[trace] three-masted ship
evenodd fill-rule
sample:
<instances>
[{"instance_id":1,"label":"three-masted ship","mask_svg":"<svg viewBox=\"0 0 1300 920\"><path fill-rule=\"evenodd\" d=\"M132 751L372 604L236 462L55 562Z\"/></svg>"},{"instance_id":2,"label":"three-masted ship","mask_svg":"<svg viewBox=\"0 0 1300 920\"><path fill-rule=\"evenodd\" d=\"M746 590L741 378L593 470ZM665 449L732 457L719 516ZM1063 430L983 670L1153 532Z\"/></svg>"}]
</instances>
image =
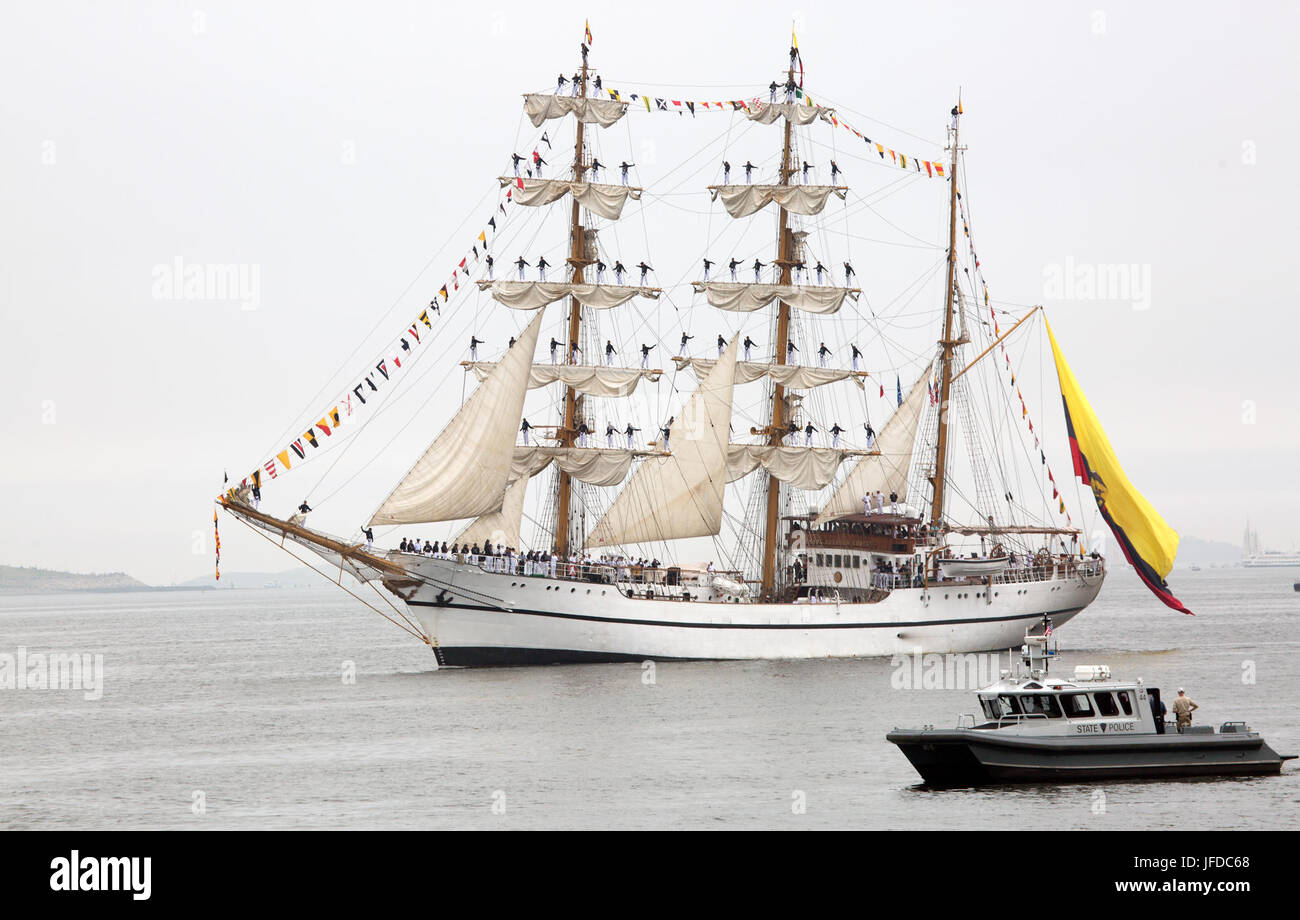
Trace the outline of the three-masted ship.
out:
<instances>
[{"instance_id":1,"label":"three-masted ship","mask_svg":"<svg viewBox=\"0 0 1300 920\"><path fill-rule=\"evenodd\" d=\"M794 53L784 86L751 101L738 113L775 136L780 152L774 182L740 181L740 169L697 193L719 203L732 222L776 212L776 238L750 274L720 267L689 285L692 308L761 315L768 324L770 360L754 360L739 330L706 356L680 352L667 370L644 349L640 368L599 361L601 314L662 297L664 289L629 279L601 238L644 189L600 179L591 137L626 118L630 101L595 93L586 45L571 89L524 95L524 111L536 129L573 124L572 164L558 177L503 175L515 208L567 209L567 261L549 277L481 269L476 282L487 307L534 313L499 360L463 362L476 387L369 520L381 543L428 522L469 522L451 540L380 550L358 536L333 537L308 525L305 513L280 518L250 502L247 482L219 500L228 512L287 546L306 547L333 567L385 592L392 618L432 645L440 664L474 666L657 659L771 659L872 656L1007 648L1046 615L1062 626L1094 600L1106 575L1100 554L1084 554L1079 529L1025 519L1024 506L998 501L990 480L958 515L953 498L954 420L976 427L967 373L994 345L974 357L957 253L960 109L954 107L948 126L947 250L941 319L928 361L910 387L900 383L893 415L858 447L814 445L806 403L822 387L863 387L870 371L801 363L790 342L797 322L807 351L825 323L862 293L846 268L841 285L810 249L808 223L849 190L843 183L809 184L797 135L829 125L834 111L795 92ZM668 422L641 420L659 435L648 444L599 428L614 406L670 374L695 386ZM728 522L736 534L732 565L680 565L670 555L682 539L719 537ZM533 389L549 391L553 418L520 434L526 398ZM737 425L736 394L746 387L762 387L762 419ZM543 317L563 309L566 338L551 340L550 360L538 355ZM522 517L529 489L545 493L534 539L525 546ZM726 511L728 483L748 485L740 512ZM979 478L991 480L988 462L967 464ZM636 337L623 336L621 348L636 354ZM865 419L844 419L858 432Z\"/></svg>"}]
</instances>

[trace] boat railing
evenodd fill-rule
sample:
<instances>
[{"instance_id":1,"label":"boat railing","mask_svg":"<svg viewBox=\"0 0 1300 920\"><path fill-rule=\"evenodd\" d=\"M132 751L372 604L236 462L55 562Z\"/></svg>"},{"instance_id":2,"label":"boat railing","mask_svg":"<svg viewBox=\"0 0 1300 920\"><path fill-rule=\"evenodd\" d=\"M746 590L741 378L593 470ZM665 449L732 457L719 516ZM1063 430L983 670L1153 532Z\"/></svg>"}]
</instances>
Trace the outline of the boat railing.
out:
<instances>
[{"instance_id":1,"label":"boat railing","mask_svg":"<svg viewBox=\"0 0 1300 920\"><path fill-rule=\"evenodd\" d=\"M977 719L975 713L962 713L958 715L956 727L958 729L968 728L973 729L977 723Z\"/></svg>"},{"instance_id":2,"label":"boat railing","mask_svg":"<svg viewBox=\"0 0 1300 920\"><path fill-rule=\"evenodd\" d=\"M1009 725L1012 724L1017 724L1023 721L1036 718L1045 720L1049 717L1044 713L1009 713L999 716L996 723L998 728L1003 727L1004 722Z\"/></svg>"}]
</instances>

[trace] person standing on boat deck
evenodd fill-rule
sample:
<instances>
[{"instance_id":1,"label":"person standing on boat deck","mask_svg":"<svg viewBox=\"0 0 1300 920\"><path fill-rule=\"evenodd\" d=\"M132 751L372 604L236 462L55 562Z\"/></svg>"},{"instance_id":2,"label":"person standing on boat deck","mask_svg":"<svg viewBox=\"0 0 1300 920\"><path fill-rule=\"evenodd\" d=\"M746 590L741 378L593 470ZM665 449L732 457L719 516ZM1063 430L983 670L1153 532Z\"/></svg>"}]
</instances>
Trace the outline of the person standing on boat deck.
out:
<instances>
[{"instance_id":1,"label":"person standing on boat deck","mask_svg":"<svg viewBox=\"0 0 1300 920\"><path fill-rule=\"evenodd\" d=\"M516 153L512 153L512 156L514 172L515 177L520 177L520 163L524 161L525 158Z\"/></svg>"},{"instance_id":2,"label":"person standing on boat deck","mask_svg":"<svg viewBox=\"0 0 1300 920\"><path fill-rule=\"evenodd\" d=\"M745 336L745 341L739 343L745 347L745 360L749 361L749 350L759 343L747 336Z\"/></svg>"},{"instance_id":3,"label":"person standing on boat deck","mask_svg":"<svg viewBox=\"0 0 1300 920\"><path fill-rule=\"evenodd\" d=\"M820 367L824 368L827 366L826 361L828 355L833 354L822 341L818 350Z\"/></svg>"},{"instance_id":4,"label":"person standing on boat deck","mask_svg":"<svg viewBox=\"0 0 1300 920\"><path fill-rule=\"evenodd\" d=\"M607 443L607 447L612 449L614 446L614 439L616 432L616 430L612 424L612 422L607 422L606 435Z\"/></svg>"},{"instance_id":5,"label":"person standing on boat deck","mask_svg":"<svg viewBox=\"0 0 1300 920\"><path fill-rule=\"evenodd\" d=\"M854 372L859 372L859 359L863 356L854 343L851 347L851 356L852 368Z\"/></svg>"},{"instance_id":6,"label":"person standing on boat deck","mask_svg":"<svg viewBox=\"0 0 1300 920\"><path fill-rule=\"evenodd\" d=\"M544 255L538 259L537 267L539 271L539 281L544 282L546 281L546 270L549 266L549 263L545 260Z\"/></svg>"},{"instance_id":7,"label":"person standing on boat deck","mask_svg":"<svg viewBox=\"0 0 1300 920\"><path fill-rule=\"evenodd\" d=\"M869 492L862 495L863 511L864 516L870 515L871 507L871 495Z\"/></svg>"},{"instance_id":8,"label":"person standing on boat deck","mask_svg":"<svg viewBox=\"0 0 1300 920\"><path fill-rule=\"evenodd\" d=\"M640 269L640 285L645 286L647 282L647 272L654 269L643 261L636 266Z\"/></svg>"},{"instance_id":9,"label":"person standing on boat deck","mask_svg":"<svg viewBox=\"0 0 1300 920\"><path fill-rule=\"evenodd\" d=\"M494 259L490 254L486 254L485 261L488 280L493 280L493 271Z\"/></svg>"},{"instance_id":10,"label":"person standing on boat deck","mask_svg":"<svg viewBox=\"0 0 1300 920\"><path fill-rule=\"evenodd\" d=\"M650 350L655 346L642 343L640 349L642 355L641 368L644 369L648 369L648 361Z\"/></svg>"},{"instance_id":11,"label":"person standing on boat deck","mask_svg":"<svg viewBox=\"0 0 1300 920\"><path fill-rule=\"evenodd\" d=\"M607 340L605 348L606 366L613 366L614 355L618 353L613 346L611 340Z\"/></svg>"},{"instance_id":12,"label":"person standing on boat deck","mask_svg":"<svg viewBox=\"0 0 1300 920\"><path fill-rule=\"evenodd\" d=\"M710 261L707 257L703 259L703 281L708 282L711 268L715 263Z\"/></svg>"},{"instance_id":13,"label":"person standing on boat deck","mask_svg":"<svg viewBox=\"0 0 1300 920\"><path fill-rule=\"evenodd\" d=\"M402 538L398 547L399 551L403 553L407 552L407 546L408 546L406 538Z\"/></svg>"},{"instance_id":14,"label":"person standing on boat deck","mask_svg":"<svg viewBox=\"0 0 1300 920\"><path fill-rule=\"evenodd\" d=\"M480 340L473 336L472 335L470 346L470 355L471 361L477 361L477 344L486 344L485 340Z\"/></svg>"},{"instance_id":15,"label":"person standing on boat deck","mask_svg":"<svg viewBox=\"0 0 1300 920\"><path fill-rule=\"evenodd\" d=\"M726 340L721 334L717 338L718 357L721 358L727 344Z\"/></svg>"},{"instance_id":16,"label":"person standing on boat deck","mask_svg":"<svg viewBox=\"0 0 1300 920\"><path fill-rule=\"evenodd\" d=\"M641 429L633 427L633 425L629 422L624 430L627 440L627 447L630 451L633 447L633 437L634 433L641 430Z\"/></svg>"},{"instance_id":17,"label":"person standing on boat deck","mask_svg":"<svg viewBox=\"0 0 1300 920\"><path fill-rule=\"evenodd\" d=\"M884 514L884 496L881 490L877 489L875 493L875 505L877 513Z\"/></svg>"},{"instance_id":18,"label":"person standing on boat deck","mask_svg":"<svg viewBox=\"0 0 1300 920\"><path fill-rule=\"evenodd\" d=\"M681 337L679 349L679 356L685 356L688 341L694 337L683 332Z\"/></svg>"},{"instance_id":19,"label":"person standing on boat deck","mask_svg":"<svg viewBox=\"0 0 1300 920\"><path fill-rule=\"evenodd\" d=\"M626 271L620 260L616 260L614 268L616 283L620 285L624 284L624 275Z\"/></svg>"},{"instance_id":20,"label":"person standing on boat deck","mask_svg":"<svg viewBox=\"0 0 1300 920\"><path fill-rule=\"evenodd\" d=\"M896 491L891 491L889 498L890 502L890 513L894 515L898 515L898 495Z\"/></svg>"},{"instance_id":21,"label":"person standing on boat deck","mask_svg":"<svg viewBox=\"0 0 1300 920\"><path fill-rule=\"evenodd\" d=\"M766 264L755 258L755 261L752 267L754 272L755 283L759 283L761 270Z\"/></svg>"},{"instance_id":22,"label":"person standing on boat deck","mask_svg":"<svg viewBox=\"0 0 1300 920\"><path fill-rule=\"evenodd\" d=\"M748 159L744 165L746 177L746 184L752 184L752 173L755 166Z\"/></svg>"},{"instance_id":23,"label":"person standing on boat deck","mask_svg":"<svg viewBox=\"0 0 1300 920\"><path fill-rule=\"evenodd\" d=\"M515 262L518 272L518 281L525 281L525 275L524 271L525 267L531 267L529 263L521 256Z\"/></svg>"},{"instance_id":24,"label":"person standing on boat deck","mask_svg":"<svg viewBox=\"0 0 1300 920\"><path fill-rule=\"evenodd\" d=\"M832 437L832 448L839 449L840 437L844 430L835 422L830 430L830 433Z\"/></svg>"},{"instance_id":25,"label":"person standing on boat deck","mask_svg":"<svg viewBox=\"0 0 1300 920\"><path fill-rule=\"evenodd\" d=\"M866 446L868 450L872 449L876 434L869 422L864 424L865 435L866 439Z\"/></svg>"},{"instance_id":26,"label":"person standing on boat deck","mask_svg":"<svg viewBox=\"0 0 1300 920\"><path fill-rule=\"evenodd\" d=\"M1192 725L1192 712L1200 707L1186 695L1183 688L1179 687L1177 691L1177 697L1174 702L1172 708L1176 718L1178 734L1185 733Z\"/></svg>"},{"instance_id":27,"label":"person standing on boat deck","mask_svg":"<svg viewBox=\"0 0 1300 920\"><path fill-rule=\"evenodd\" d=\"M804 429L806 437L805 446L812 446L813 433L819 430L815 427L811 421L809 421Z\"/></svg>"},{"instance_id":28,"label":"person standing on boat deck","mask_svg":"<svg viewBox=\"0 0 1300 920\"><path fill-rule=\"evenodd\" d=\"M523 446L529 446L529 433L532 426L530 424L526 418L522 420L522 423L520 429L522 436Z\"/></svg>"},{"instance_id":29,"label":"person standing on boat deck","mask_svg":"<svg viewBox=\"0 0 1300 920\"><path fill-rule=\"evenodd\" d=\"M622 185L627 186L629 182L629 169L635 166L635 164L622 161L620 166Z\"/></svg>"}]
</instances>

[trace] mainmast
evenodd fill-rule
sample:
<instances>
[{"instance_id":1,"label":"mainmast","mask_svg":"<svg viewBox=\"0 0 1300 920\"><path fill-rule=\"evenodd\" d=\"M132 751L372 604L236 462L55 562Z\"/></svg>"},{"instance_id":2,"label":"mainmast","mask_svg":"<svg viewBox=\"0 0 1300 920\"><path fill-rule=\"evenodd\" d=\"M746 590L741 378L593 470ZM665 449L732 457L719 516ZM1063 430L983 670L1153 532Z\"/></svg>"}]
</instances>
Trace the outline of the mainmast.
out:
<instances>
[{"instance_id":1,"label":"mainmast","mask_svg":"<svg viewBox=\"0 0 1300 920\"><path fill-rule=\"evenodd\" d=\"M945 493L949 426L948 409L953 377L953 358L956 348L967 339L954 339L954 294L955 290L957 205L958 196L957 173L959 118L961 109L960 102L952 109L950 187L950 226L944 324L943 335L939 342L941 349L941 373L938 434L937 439L935 469L932 477L933 493L931 516L931 528L937 528L942 521Z\"/></svg>"},{"instance_id":2,"label":"mainmast","mask_svg":"<svg viewBox=\"0 0 1300 920\"><path fill-rule=\"evenodd\" d=\"M555 552L561 557L567 556L570 527L570 504L572 489L572 481L569 472L558 470L557 509L554 533ZM574 194L571 209L571 246L568 262L572 270L572 280L576 283L583 282L586 263L586 234L581 219L579 200ZM581 398L577 390L571 385L565 388L564 424L559 434L562 446L570 447L574 444ZM568 341L564 358L566 363L572 358L574 345L579 340L581 321L581 305L576 297L571 298ZM576 136L573 169L573 181L580 182L584 179L584 122L576 118ZM586 45L583 49L579 91L580 98L586 99L588 72Z\"/></svg>"},{"instance_id":3,"label":"mainmast","mask_svg":"<svg viewBox=\"0 0 1300 920\"><path fill-rule=\"evenodd\" d=\"M766 520L761 579L761 600L772 600L775 595L776 565L778 549L780 498L781 482L768 472ZM780 267L780 284L790 285L794 259L791 250L791 235L788 224L788 210L782 205L779 210L778 253L777 263ZM773 392L772 418L769 433L769 445L779 446L786 431L785 404L785 386L775 382ZM777 364L786 364L789 335L790 306L782 299L778 305L777 328L774 359ZM792 134L792 118L786 117L784 128L784 139L779 184L787 186L794 169L791 160ZM792 56L786 87L793 85L794 69Z\"/></svg>"}]
</instances>

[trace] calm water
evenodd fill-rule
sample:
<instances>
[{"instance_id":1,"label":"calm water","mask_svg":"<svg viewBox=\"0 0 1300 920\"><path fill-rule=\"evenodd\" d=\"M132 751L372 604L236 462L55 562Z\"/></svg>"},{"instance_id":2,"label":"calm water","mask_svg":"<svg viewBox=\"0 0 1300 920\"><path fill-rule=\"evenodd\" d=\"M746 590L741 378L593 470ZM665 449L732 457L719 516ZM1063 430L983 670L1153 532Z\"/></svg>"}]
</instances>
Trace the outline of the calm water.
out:
<instances>
[{"instance_id":1,"label":"calm water","mask_svg":"<svg viewBox=\"0 0 1300 920\"><path fill-rule=\"evenodd\" d=\"M70 651L104 654L103 699L88 702L79 691L0 690L0 828L539 828L543 827L1183 829L1294 827L1300 814L1300 766L1266 779L931 791L918 788L910 764L882 737L892 725L947 724L976 705L967 690L893 691L889 661L659 664L650 686L638 664L436 672L431 652L339 591L310 589L0 598L0 653ZM1180 683L1199 704L1202 724L1245 718L1280 752L1300 753L1300 595L1291 590L1300 570L1179 572L1174 585L1197 618L1164 610L1125 572L1115 574L1095 605L1060 631L1066 665L1107 662L1117 676L1138 676L1171 692ZM206 814L191 811L196 790L204 794ZM355 683L342 680L346 661L355 663Z\"/></svg>"}]
</instances>

